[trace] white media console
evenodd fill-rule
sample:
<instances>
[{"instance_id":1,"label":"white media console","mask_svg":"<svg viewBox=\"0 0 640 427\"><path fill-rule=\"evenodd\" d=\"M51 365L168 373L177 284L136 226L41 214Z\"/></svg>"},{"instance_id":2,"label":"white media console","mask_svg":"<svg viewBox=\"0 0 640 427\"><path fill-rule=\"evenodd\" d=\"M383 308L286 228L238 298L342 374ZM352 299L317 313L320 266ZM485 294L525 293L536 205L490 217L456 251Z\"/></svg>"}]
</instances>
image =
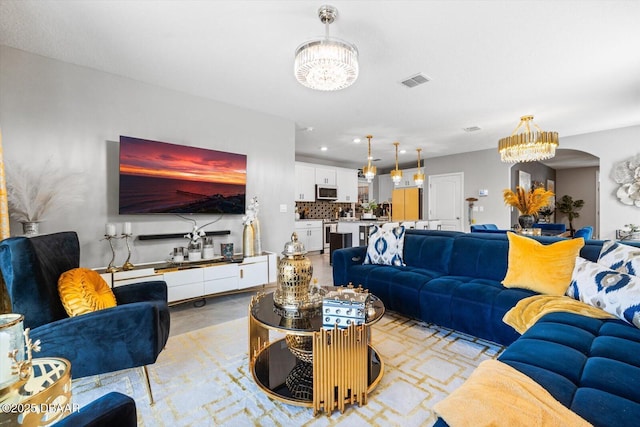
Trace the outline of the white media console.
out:
<instances>
[{"instance_id":1,"label":"white media console","mask_svg":"<svg viewBox=\"0 0 640 427\"><path fill-rule=\"evenodd\" d=\"M242 292L258 286L277 282L277 254L270 252L264 252L260 256L246 257L240 262L229 262L218 260L205 260L195 263L154 263L138 265L132 270L107 273L103 269L97 270L108 284L112 287L122 286L146 281L161 280L167 282L168 292L168 301L170 305L224 293Z\"/></svg>"}]
</instances>

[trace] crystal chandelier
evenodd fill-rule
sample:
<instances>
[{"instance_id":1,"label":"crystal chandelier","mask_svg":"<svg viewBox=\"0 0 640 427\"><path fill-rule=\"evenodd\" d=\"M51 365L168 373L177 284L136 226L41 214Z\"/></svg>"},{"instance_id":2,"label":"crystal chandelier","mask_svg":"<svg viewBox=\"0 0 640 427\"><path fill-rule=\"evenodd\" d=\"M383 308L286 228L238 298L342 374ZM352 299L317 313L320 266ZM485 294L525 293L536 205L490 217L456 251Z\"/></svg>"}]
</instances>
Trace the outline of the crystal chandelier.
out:
<instances>
[{"instance_id":1,"label":"crystal chandelier","mask_svg":"<svg viewBox=\"0 0 640 427\"><path fill-rule=\"evenodd\" d=\"M318 15L320 19L325 25L325 38L305 42L297 48L295 56L294 73L298 82L305 86L315 90L330 91L343 89L354 83L358 76L359 71L358 58L358 51L354 44L334 38L329 37L329 26L337 17L338 13L336 7L325 5L319 8Z\"/></svg>"},{"instance_id":2,"label":"crystal chandelier","mask_svg":"<svg viewBox=\"0 0 640 427\"><path fill-rule=\"evenodd\" d=\"M390 171L391 178L393 182L396 187L401 182L403 174L402 170L398 170L398 150L399 142L394 142L393 144L395 147L395 170Z\"/></svg>"},{"instance_id":3,"label":"crystal chandelier","mask_svg":"<svg viewBox=\"0 0 640 427\"><path fill-rule=\"evenodd\" d=\"M417 148L416 150L418 154L418 159L417 166L418 164L417 172L413 175L414 182L416 186L420 187L424 184L425 175L426 174L422 173L421 166L421 161L420 156L421 148Z\"/></svg>"},{"instance_id":4,"label":"crystal chandelier","mask_svg":"<svg viewBox=\"0 0 640 427\"><path fill-rule=\"evenodd\" d=\"M544 132L534 123L532 114L520 117L520 122L511 135L511 136L500 139L498 148L502 161L511 163L536 161L549 159L554 157L556 149L559 144L558 132ZM536 130L532 132L530 126L530 121ZM524 130L520 133L516 132L524 125Z\"/></svg>"},{"instance_id":5,"label":"crystal chandelier","mask_svg":"<svg viewBox=\"0 0 640 427\"><path fill-rule=\"evenodd\" d=\"M372 158L371 153L371 141L372 135L367 135L366 137L368 140L368 161L367 166L363 166L363 173L365 177L369 183L372 181L376 174L377 170L376 166L372 166L371 163Z\"/></svg>"}]
</instances>

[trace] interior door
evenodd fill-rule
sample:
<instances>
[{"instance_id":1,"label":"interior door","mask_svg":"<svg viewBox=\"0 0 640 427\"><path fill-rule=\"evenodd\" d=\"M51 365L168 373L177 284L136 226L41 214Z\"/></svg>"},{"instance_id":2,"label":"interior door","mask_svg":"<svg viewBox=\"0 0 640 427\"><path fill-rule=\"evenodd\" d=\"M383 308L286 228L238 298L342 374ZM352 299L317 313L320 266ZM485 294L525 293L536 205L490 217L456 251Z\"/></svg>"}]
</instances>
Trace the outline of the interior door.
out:
<instances>
[{"instance_id":1,"label":"interior door","mask_svg":"<svg viewBox=\"0 0 640 427\"><path fill-rule=\"evenodd\" d=\"M428 217L429 221L441 221L441 230L463 231L464 206L463 199L463 172L455 173L436 175L430 175L428 178L429 185L428 192Z\"/></svg>"}]
</instances>

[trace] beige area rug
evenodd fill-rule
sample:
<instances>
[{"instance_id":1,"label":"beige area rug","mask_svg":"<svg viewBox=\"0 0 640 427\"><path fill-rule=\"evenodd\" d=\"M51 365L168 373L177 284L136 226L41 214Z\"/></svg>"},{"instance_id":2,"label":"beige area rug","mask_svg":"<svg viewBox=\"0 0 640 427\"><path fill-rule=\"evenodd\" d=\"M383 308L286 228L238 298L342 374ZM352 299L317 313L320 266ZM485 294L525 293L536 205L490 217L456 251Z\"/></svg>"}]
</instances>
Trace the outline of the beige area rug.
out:
<instances>
[{"instance_id":1,"label":"beige area rug","mask_svg":"<svg viewBox=\"0 0 640 427\"><path fill-rule=\"evenodd\" d=\"M72 389L74 402L83 405L111 391L118 391L131 396L136 400L139 426L388 426L430 426L438 419L431 408L464 382L481 361L498 356L504 347L447 329L414 321L389 312L374 327L372 342L385 363L385 373L379 385L369 396L368 404L364 406L349 406L343 414L337 411L331 415L323 414L313 417L311 409L292 406L268 398L254 382L248 368L248 326L245 318L171 337L156 363L148 368L156 404L150 407L139 368L75 380Z\"/></svg>"}]
</instances>

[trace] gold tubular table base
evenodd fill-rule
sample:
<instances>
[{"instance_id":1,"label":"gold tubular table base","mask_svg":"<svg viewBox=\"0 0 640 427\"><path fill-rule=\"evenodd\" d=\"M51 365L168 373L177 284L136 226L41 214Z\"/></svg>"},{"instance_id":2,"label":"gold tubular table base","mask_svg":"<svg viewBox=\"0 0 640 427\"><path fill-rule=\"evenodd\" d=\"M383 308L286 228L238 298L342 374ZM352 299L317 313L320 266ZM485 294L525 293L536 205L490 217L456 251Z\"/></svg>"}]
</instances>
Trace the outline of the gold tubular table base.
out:
<instances>
[{"instance_id":1,"label":"gold tubular table base","mask_svg":"<svg viewBox=\"0 0 640 427\"><path fill-rule=\"evenodd\" d=\"M288 404L313 408L314 416L323 411L330 414L336 409L343 413L347 405L356 403L361 406L366 404L368 395L379 383L384 373L384 365L377 352L370 346L371 336L370 324L352 325L345 329L339 329L337 326L330 330L322 329L318 331L304 330L292 330L263 323L252 315L252 306L261 302L265 294L259 294L253 298L249 307L249 368L258 386L271 397ZM271 390L267 384L263 384L256 374L256 366L259 357L263 363L269 364L270 347L286 345L282 338L270 343L269 330L288 334L312 337L313 395L312 400L304 400L297 398L289 398ZM374 358L380 372L373 378L370 374L371 364Z\"/></svg>"},{"instance_id":2,"label":"gold tubular table base","mask_svg":"<svg viewBox=\"0 0 640 427\"><path fill-rule=\"evenodd\" d=\"M365 331L365 326L356 326L352 324L348 329L340 329L336 327L332 330L323 329L313 334L313 405L314 415L323 410L330 413L337 408L342 414L345 409L345 405L357 403L363 405L367 403L368 381L367 367L368 353L368 341Z\"/></svg>"}]
</instances>

